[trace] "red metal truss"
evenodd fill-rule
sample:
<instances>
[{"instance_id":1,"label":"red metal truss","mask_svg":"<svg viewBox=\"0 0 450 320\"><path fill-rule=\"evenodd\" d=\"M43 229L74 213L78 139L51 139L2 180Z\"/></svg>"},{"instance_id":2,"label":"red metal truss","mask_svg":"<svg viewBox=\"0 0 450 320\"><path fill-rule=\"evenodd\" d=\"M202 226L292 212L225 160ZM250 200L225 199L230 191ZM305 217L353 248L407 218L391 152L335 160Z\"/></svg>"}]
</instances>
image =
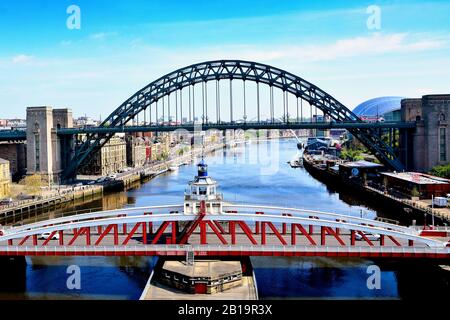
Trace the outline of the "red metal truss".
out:
<instances>
[{"instance_id":1,"label":"red metal truss","mask_svg":"<svg viewBox=\"0 0 450 320\"><path fill-rule=\"evenodd\" d=\"M266 225L268 225L271 229L272 231L280 241L283 245L287 245L287 243L278 230L274 227L273 223L269 222L262 222L261 242L262 245L266 244Z\"/></svg>"},{"instance_id":2,"label":"red metal truss","mask_svg":"<svg viewBox=\"0 0 450 320\"><path fill-rule=\"evenodd\" d=\"M228 243L224 237L222 235L223 232L218 229L217 226L210 221L206 221L206 223L216 235L222 243L223 244L228 244ZM215 220L214 222L216 222Z\"/></svg>"},{"instance_id":3,"label":"red metal truss","mask_svg":"<svg viewBox=\"0 0 450 320\"><path fill-rule=\"evenodd\" d=\"M49 236L45 240L42 245L44 246L48 244L50 242L57 232L56 230L54 231L52 231Z\"/></svg>"},{"instance_id":4,"label":"red metal truss","mask_svg":"<svg viewBox=\"0 0 450 320\"><path fill-rule=\"evenodd\" d=\"M257 221L255 223L255 234L259 234L260 232L260 223L261 222ZM259 211L254 213L257 215L263 215L264 213L265 212L261 212Z\"/></svg>"},{"instance_id":5,"label":"red metal truss","mask_svg":"<svg viewBox=\"0 0 450 320\"><path fill-rule=\"evenodd\" d=\"M154 237L151 243L152 244L156 244L166 229L170 222L166 221L162 223L156 232Z\"/></svg>"},{"instance_id":6,"label":"red metal truss","mask_svg":"<svg viewBox=\"0 0 450 320\"><path fill-rule=\"evenodd\" d=\"M29 239L30 235L26 236L17 244L20 246L22 245Z\"/></svg>"},{"instance_id":7,"label":"red metal truss","mask_svg":"<svg viewBox=\"0 0 450 320\"><path fill-rule=\"evenodd\" d=\"M282 235L286 235L287 233L287 223L282 223ZM282 216L288 216L288 217L292 216L292 214L284 213L282 213Z\"/></svg>"},{"instance_id":8,"label":"red metal truss","mask_svg":"<svg viewBox=\"0 0 450 320\"><path fill-rule=\"evenodd\" d=\"M80 235L84 233L86 236L86 245L90 245L91 243L90 238L91 240L90 233L90 227L82 227L75 231L74 234L73 238L69 241L68 245L73 245L73 244Z\"/></svg>"},{"instance_id":9,"label":"red metal truss","mask_svg":"<svg viewBox=\"0 0 450 320\"><path fill-rule=\"evenodd\" d=\"M221 225L219 221L213 221L214 224L219 230L221 234L225 234L226 232L222 225Z\"/></svg>"},{"instance_id":10,"label":"red metal truss","mask_svg":"<svg viewBox=\"0 0 450 320\"><path fill-rule=\"evenodd\" d=\"M256 245L258 244L256 240L254 238L250 229L246 223L242 221L237 221L237 223L240 227L241 229L252 243L252 244ZM234 231L235 233L235 228Z\"/></svg>"},{"instance_id":11,"label":"red metal truss","mask_svg":"<svg viewBox=\"0 0 450 320\"><path fill-rule=\"evenodd\" d=\"M153 222L149 222L148 225L148 227L147 232L151 234L153 234ZM150 212L145 212L144 215L151 215L154 213Z\"/></svg>"},{"instance_id":12,"label":"red metal truss","mask_svg":"<svg viewBox=\"0 0 450 320\"><path fill-rule=\"evenodd\" d=\"M392 236L388 235L387 237L397 246L401 246L401 244Z\"/></svg>"},{"instance_id":13,"label":"red metal truss","mask_svg":"<svg viewBox=\"0 0 450 320\"><path fill-rule=\"evenodd\" d=\"M114 230L114 245L118 245L118 225L116 224L110 224L112 225L108 225L105 230L101 233L99 237L95 243L95 245L99 245L105 236L110 233L113 228Z\"/></svg>"},{"instance_id":14,"label":"red metal truss","mask_svg":"<svg viewBox=\"0 0 450 320\"><path fill-rule=\"evenodd\" d=\"M306 230L301 224L291 224L291 244L294 245L296 244L296 229L299 229L301 233L305 236L312 245L318 245Z\"/></svg>"},{"instance_id":15,"label":"red metal truss","mask_svg":"<svg viewBox=\"0 0 450 320\"><path fill-rule=\"evenodd\" d=\"M125 239L122 243L122 245L126 245L136 232L137 231L139 227L141 227L142 233L143 244L147 244L147 223L145 222L138 222L140 223L136 223Z\"/></svg>"},{"instance_id":16,"label":"red metal truss","mask_svg":"<svg viewBox=\"0 0 450 320\"><path fill-rule=\"evenodd\" d=\"M180 240L177 242L180 244L186 244L189 238L200 223L203 219L206 213L206 205L205 201L201 201L200 204L200 208L199 213L196 217L196 219L192 220L187 224L182 232L181 231Z\"/></svg>"},{"instance_id":17,"label":"red metal truss","mask_svg":"<svg viewBox=\"0 0 450 320\"><path fill-rule=\"evenodd\" d=\"M363 233L365 232L360 231L356 231L357 233L361 235L362 239L366 241L370 246L374 246L374 245L371 240L367 238L367 236Z\"/></svg>"},{"instance_id":18,"label":"red metal truss","mask_svg":"<svg viewBox=\"0 0 450 320\"><path fill-rule=\"evenodd\" d=\"M314 232L314 227L313 225L309 225L309 233L311 236ZM309 216L310 219L320 219L316 216Z\"/></svg>"},{"instance_id":19,"label":"red metal truss","mask_svg":"<svg viewBox=\"0 0 450 320\"><path fill-rule=\"evenodd\" d=\"M326 245L326 234L333 235L339 243L340 244L343 246L345 246L345 242L341 239L337 231L336 231L329 227L321 226L321 245Z\"/></svg>"}]
</instances>

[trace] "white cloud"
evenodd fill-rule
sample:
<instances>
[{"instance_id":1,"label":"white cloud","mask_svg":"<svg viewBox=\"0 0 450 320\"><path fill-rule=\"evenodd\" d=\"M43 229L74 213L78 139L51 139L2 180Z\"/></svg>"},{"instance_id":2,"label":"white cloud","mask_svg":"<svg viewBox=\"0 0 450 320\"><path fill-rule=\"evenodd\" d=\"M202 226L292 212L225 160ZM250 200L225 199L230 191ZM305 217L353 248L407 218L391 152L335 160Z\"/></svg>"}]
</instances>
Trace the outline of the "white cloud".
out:
<instances>
[{"instance_id":1,"label":"white cloud","mask_svg":"<svg viewBox=\"0 0 450 320\"><path fill-rule=\"evenodd\" d=\"M89 35L89 38L93 40L103 40L109 37L117 35L117 33L115 32L98 32L100 33L96 33Z\"/></svg>"},{"instance_id":2,"label":"white cloud","mask_svg":"<svg viewBox=\"0 0 450 320\"><path fill-rule=\"evenodd\" d=\"M15 64L21 64L30 62L33 58L33 56L22 54L15 56L12 58L12 62Z\"/></svg>"},{"instance_id":3,"label":"white cloud","mask_svg":"<svg viewBox=\"0 0 450 320\"><path fill-rule=\"evenodd\" d=\"M240 45L160 47L151 45L140 39L132 41L133 50L111 50L112 54L95 54L65 58L50 58L21 55L14 57L17 63L13 63L13 57L0 58L0 68L4 69L0 74L0 99L7 105L15 106L10 110L24 110L25 106L47 104L56 106L70 105L76 113L107 114L138 89L165 74L193 63L218 59L238 59L255 61L269 64L292 72L319 86L346 104L357 105L363 98L389 94L394 95L417 96L419 91L425 93L432 90L416 88L435 88L435 92L449 86L448 70L439 66L448 65L447 54L449 45L449 38L426 34L373 34L366 36L343 39L327 43L319 43L308 45ZM413 52L430 52L435 58L424 60L423 56ZM95 111L92 107L92 101L97 101ZM82 44L73 43L75 50ZM26 89L28 95L20 95Z\"/></svg>"}]
</instances>

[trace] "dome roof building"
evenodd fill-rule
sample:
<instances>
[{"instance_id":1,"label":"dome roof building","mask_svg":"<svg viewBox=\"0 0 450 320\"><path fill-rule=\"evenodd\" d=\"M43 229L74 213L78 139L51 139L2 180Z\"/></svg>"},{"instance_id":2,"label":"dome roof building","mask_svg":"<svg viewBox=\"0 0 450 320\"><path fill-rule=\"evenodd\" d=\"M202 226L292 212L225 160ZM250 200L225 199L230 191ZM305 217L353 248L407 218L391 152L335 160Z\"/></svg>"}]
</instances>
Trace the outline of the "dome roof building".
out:
<instances>
[{"instance_id":1,"label":"dome roof building","mask_svg":"<svg viewBox=\"0 0 450 320\"><path fill-rule=\"evenodd\" d=\"M385 97L379 97L368 100L360 104L354 108L353 112L363 120L374 121L401 121L400 117L401 101L405 97L391 96L387 96Z\"/></svg>"}]
</instances>

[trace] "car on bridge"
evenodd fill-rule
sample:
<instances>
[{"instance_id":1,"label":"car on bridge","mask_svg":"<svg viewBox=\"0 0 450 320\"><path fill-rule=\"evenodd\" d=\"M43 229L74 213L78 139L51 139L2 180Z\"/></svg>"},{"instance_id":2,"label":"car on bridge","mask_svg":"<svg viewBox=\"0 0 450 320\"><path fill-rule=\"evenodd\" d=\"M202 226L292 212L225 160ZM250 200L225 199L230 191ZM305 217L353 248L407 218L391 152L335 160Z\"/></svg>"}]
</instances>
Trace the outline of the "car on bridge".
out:
<instances>
[{"instance_id":1,"label":"car on bridge","mask_svg":"<svg viewBox=\"0 0 450 320\"><path fill-rule=\"evenodd\" d=\"M49 232L45 232L41 234L38 238L40 239L47 240L51 235L51 233ZM51 238L51 240L59 240L59 238L60 238L58 233L55 233Z\"/></svg>"},{"instance_id":2,"label":"car on bridge","mask_svg":"<svg viewBox=\"0 0 450 320\"><path fill-rule=\"evenodd\" d=\"M372 241L376 241L380 240L380 236L381 235L377 234L366 233L365 232L363 233L368 240ZM356 233L355 235L355 239L358 240L363 240L363 236L359 233Z\"/></svg>"}]
</instances>

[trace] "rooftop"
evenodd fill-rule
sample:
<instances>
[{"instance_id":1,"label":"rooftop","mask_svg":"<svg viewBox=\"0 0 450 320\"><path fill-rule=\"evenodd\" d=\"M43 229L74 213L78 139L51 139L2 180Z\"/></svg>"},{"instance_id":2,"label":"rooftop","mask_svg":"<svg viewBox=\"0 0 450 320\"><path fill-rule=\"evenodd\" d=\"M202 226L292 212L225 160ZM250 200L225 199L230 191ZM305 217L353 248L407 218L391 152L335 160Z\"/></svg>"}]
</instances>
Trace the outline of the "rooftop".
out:
<instances>
[{"instance_id":1,"label":"rooftop","mask_svg":"<svg viewBox=\"0 0 450 320\"><path fill-rule=\"evenodd\" d=\"M450 180L421 173L413 172L403 172L399 173L387 172L382 172L381 174L399 179L417 184L450 184Z\"/></svg>"},{"instance_id":2,"label":"rooftop","mask_svg":"<svg viewBox=\"0 0 450 320\"><path fill-rule=\"evenodd\" d=\"M165 270L187 276L191 278L215 278L222 277L229 274L241 273L241 263L238 261L223 261L217 260L206 261L198 260L194 262L194 265L188 265L183 261L169 261L164 262L163 269Z\"/></svg>"},{"instance_id":3,"label":"rooftop","mask_svg":"<svg viewBox=\"0 0 450 320\"><path fill-rule=\"evenodd\" d=\"M401 101L404 97L390 96L380 97L368 100L362 103L355 107L353 111L356 115L361 116L382 116L387 113L393 111L400 110L401 106Z\"/></svg>"}]
</instances>

